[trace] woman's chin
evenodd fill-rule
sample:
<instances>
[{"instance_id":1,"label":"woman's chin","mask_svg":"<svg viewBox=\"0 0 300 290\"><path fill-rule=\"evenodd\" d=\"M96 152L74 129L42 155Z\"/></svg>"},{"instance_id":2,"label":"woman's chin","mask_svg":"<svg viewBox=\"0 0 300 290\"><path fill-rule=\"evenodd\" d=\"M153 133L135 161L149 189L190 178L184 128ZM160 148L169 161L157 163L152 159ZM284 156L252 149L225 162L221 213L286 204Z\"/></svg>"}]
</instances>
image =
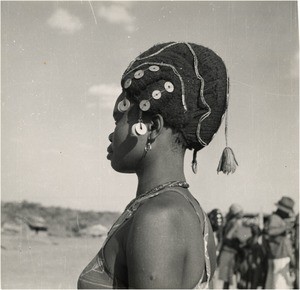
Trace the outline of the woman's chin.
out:
<instances>
[{"instance_id":1,"label":"woman's chin","mask_svg":"<svg viewBox=\"0 0 300 290\"><path fill-rule=\"evenodd\" d=\"M131 168L126 167L128 166L122 166L119 162L115 162L113 161L115 160L107 158L110 160L111 160L111 165L114 170L120 173L135 173L136 171Z\"/></svg>"}]
</instances>

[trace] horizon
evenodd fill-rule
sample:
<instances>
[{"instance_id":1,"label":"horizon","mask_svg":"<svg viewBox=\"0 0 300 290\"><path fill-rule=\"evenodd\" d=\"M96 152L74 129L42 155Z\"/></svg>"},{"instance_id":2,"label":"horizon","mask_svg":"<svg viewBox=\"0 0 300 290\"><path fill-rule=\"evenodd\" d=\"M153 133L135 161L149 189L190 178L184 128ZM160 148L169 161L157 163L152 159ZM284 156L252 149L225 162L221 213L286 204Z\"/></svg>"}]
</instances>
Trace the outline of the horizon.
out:
<instances>
[{"instance_id":1,"label":"horizon","mask_svg":"<svg viewBox=\"0 0 300 290\"><path fill-rule=\"evenodd\" d=\"M1 200L1 203L9 203L18 204L25 203L34 204L42 207L47 208L53 207L62 209L67 210L71 210L85 212L107 213L115 213L120 214L123 212L119 211L102 210L84 209L68 207L60 205L45 205L41 203L37 202L32 202L27 200L17 201L9 200L5 201ZM255 216L261 214L261 213L266 216L271 214L273 212L261 212L257 211L257 212L248 211L244 211L243 216L248 215L250 214ZM225 218L225 216L228 211L226 209L225 211L221 211L224 216ZM209 213L214 208L208 210L205 212ZM295 211L295 217L297 213Z\"/></svg>"}]
</instances>

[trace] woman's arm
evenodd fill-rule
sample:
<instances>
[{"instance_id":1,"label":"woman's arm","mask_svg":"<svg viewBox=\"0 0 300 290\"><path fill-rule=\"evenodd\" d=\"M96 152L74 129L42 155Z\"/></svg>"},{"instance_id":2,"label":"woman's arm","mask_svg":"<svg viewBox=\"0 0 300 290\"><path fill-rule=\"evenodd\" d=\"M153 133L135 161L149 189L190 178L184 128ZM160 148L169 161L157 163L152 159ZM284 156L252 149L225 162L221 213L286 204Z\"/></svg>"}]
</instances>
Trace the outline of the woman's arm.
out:
<instances>
[{"instance_id":1,"label":"woman's arm","mask_svg":"<svg viewBox=\"0 0 300 290\"><path fill-rule=\"evenodd\" d=\"M157 198L148 201L135 214L129 233L126 249L128 273L129 284L129 288L183 288L184 267L187 251L187 229L186 229L183 209L175 206L175 208L164 202L164 198Z\"/></svg>"}]
</instances>

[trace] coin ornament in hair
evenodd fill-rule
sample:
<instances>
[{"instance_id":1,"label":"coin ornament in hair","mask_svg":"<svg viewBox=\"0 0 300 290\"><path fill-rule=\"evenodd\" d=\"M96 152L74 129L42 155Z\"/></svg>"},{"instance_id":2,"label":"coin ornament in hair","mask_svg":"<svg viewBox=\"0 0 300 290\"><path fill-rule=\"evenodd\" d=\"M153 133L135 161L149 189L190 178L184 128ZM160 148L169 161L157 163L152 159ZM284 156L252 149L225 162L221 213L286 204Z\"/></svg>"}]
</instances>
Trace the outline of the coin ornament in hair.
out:
<instances>
[{"instance_id":1,"label":"coin ornament in hair","mask_svg":"<svg viewBox=\"0 0 300 290\"><path fill-rule=\"evenodd\" d=\"M119 102L117 107L119 112L124 113L122 112L126 112L129 109L130 105L130 101L126 98L125 98Z\"/></svg>"},{"instance_id":2,"label":"coin ornament in hair","mask_svg":"<svg viewBox=\"0 0 300 290\"><path fill-rule=\"evenodd\" d=\"M124 83L124 87L125 89L129 88L132 82L132 80L131 79L127 79Z\"/></svg>"},{"instance_id":3,"label":"coin ornament in hair","mask_svg":"<svg viewBox=\"0 0 300 290\"><path fill-rule=\"evenodd\" d=\"M150 108L150 102L147 100L142 100L139 105L140 109L143 111L148 111Z\"/></svg>"},{"instance_id":4,"label":"coin ornament in hair","mask_svg":"<svg viewBox=\"0 0 300 290\"><path fill-rule=\"evenodd\" d=\"M160 67L159 69L159 66L155 65L153 65L149 67L149 70L153 72L155 72L159 71Z\"/></svg>"},{"instance_id":5,"label":"coin ornament in hair","mask_svg":"<svg viewBox=\"0 0 300 290\"><path fill-rule=\"evenodd\" d=\"M164 87L166 91L170 93L174 91L174 86L171 82L167 81L166 83L165 81Z\"/></svg>"},{"instance_id":6,"label":"coin ornament in hair","mask_svg":"<svg viewBox=\"0 0 300 290\"><path fill-rule=\"evenodd\" d=\"M134 73L134 77L135 79L139 79L143 77L144 75L144 71L143 70L139 70Z\"/></svg>"},{"instance_id":7,"label":"coin ornament in hair","mask_svg":"<svg viewBox=\"0 0 300 290\"><path fill-rule=\"evenodd\" d=\"M157 100L161 98L161 92L158 90L154 90L152 93L153 100L154 99L156 99Z\"/></svg>"}]
</instances>

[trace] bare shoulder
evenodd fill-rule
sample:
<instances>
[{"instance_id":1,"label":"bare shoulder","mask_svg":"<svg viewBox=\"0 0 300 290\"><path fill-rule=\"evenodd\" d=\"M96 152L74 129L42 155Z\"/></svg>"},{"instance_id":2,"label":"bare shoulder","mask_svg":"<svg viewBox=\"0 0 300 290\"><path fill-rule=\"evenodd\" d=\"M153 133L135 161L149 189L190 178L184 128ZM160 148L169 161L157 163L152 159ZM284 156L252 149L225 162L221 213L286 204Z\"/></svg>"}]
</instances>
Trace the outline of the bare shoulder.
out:
<instances>
[{"instance_id":1,"label":"bare shoulder","mask_svg":"<svg viewBox=\"0 0 300 290\"><path fill-rule=\"evenodd\" d=\"M191 236L190 228L199 228L199 219L195 212L195 210L189 202L181 195L177 191L169 190L155 197L149 199L138 209L133 218L132 226L136 228L144 227L151 231L152 227L157 232L159 224L159 230L166 230L170 232L175 226L176 230L176 234L180 233L184 236L188 231ZM199 215L201 220L203 215Z\"/></svg>"},{"instance_id":2,"label":"bare shoulder","mask_svg":"<svg viewBox=\"0 0 300 290\"><path fill-rule=\"evenodd\" d=\"M203 248L203 242L199 220L193 208L185 198L175 191L170 190L155 197L149 199L140 206L134 214L127 238L127 243L126 252L128 269L129 285L133 288L191 288L200 279L199 275L203 270L203 253L201 252ZM189 275L183 275L182 269L186 269ZM169 277L166 281L165 277Z\"/></svg>"}]
</instances>

